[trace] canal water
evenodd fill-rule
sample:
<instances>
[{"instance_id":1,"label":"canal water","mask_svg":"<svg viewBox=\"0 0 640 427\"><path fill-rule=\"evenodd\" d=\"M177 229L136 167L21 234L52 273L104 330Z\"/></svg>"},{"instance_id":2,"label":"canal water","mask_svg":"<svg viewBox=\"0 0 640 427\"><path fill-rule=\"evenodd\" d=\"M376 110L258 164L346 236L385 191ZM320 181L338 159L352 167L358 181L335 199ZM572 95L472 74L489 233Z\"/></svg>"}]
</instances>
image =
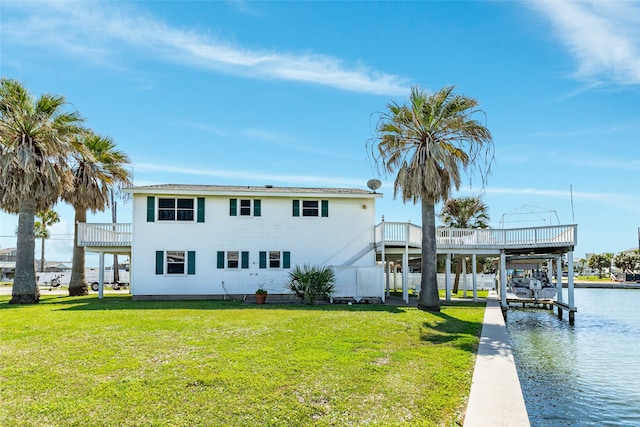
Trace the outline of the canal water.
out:
<instances>
[{"instance_id":1,"label":"canal water","mask_svg":"<svg viewBox=\"0 0 640 427\"><path fill-rule=\"evenodd\" d=\"M608 289L582 289L575 289L575 304L578 308L574 325L569 325L566 311L562 321L551 310L529 309L510 309L507 316L507 331L512 344L514 356L530 421L532 426L640 426L640 290Z\"/></svg>"}]
</instances>

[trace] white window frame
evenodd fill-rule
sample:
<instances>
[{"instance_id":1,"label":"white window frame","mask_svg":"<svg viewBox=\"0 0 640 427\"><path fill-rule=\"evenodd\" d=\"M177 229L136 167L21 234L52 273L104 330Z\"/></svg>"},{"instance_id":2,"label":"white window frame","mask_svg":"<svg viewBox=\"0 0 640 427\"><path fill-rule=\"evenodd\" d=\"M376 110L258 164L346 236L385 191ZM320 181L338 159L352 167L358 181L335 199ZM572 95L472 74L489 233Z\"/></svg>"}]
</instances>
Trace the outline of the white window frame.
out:
<instances>
[{"instance_id":1,"label":"white window frame","mask_svg":"<svg viewBox=\"0 0 640 427\"><path fill-rule=\"evenodd\" d=\"M322 206L321 200L316 200L302 199L300 208L301 210L301 217L320 217L321 215L321 204ZM309 215L305 214L306 209L307 210L313 210L315 211L315 215ZM306 202L307 203L316 203L316 207L305 207Z\"/></svg>"},{"instance_id":2,"label":"white window frame","mask_svg":"<svg viewBox=\"0 0 640 427\"><path fill-rule=\"evenodd\" d=\"M225 265L226 269L239 270L240 270L241 258L241 251L225 251ZM235 254L235 260L231 260L231 254ZM232 261L236 263L235 267L230 265Z\"/></svg>"},{"instance_id":3,"label":"white window frame","mask_svg":"<svg viewBox=\"0 0 640 427\"><path fill-rule=\"evenodd\" d=\"M282 260L283 256L281 251L267 251L267 268L270 269L281 269L282 267ZM273 265L275 261L276 263L277 261L277 265ZM273 256L273 255L277 255L277 258Z\"/></svg>"},{"instance_id":4,"label":"white window frame","mask_svg":"<svg viewBox=\"0 0 640 427\"><path fill-rule=\"evenodd\" d=\"M195 222L197 217L197 202L195 198L185 197L157 197L158 201L158 205L156 214L159 222ZM191 200L191 208L180 208L178 202L182 200ZM172 208L166 208L161 207L162 200L173 200L174 204ZM170 211L173 210L173 219L168 219L162 218L161 211ZM179 211L191 212L191 219L180 219Z\"/></svg>"},{"instance_id":5,"label":"white window frame","mask_svg":"<svg viewBox=\"0 0 640 427\"><path fill-rule=\"evenodd\" d=\"M252 199L238 199L238 216L254 216L254 200ZM248 213L243 213L243 209L248 209ZM243 206L243 202L248 204L248 206Z\"/></svg>"},{"instance_id":6,"label":"white window frame","mask_svg":"<svg viewBox=\"0 0 640 427\"><path fill-rule=\"evenodd\" d=\"M165 275L175 276L180 275L187 275L187 251L181 250L168 250L164 252ZM170 253L182 254L182 262L169 262L170 258ZM171 272L169 266L170 264L174 265L178 265L182 264L182 272Z\"/></svg>"}]
</instances>

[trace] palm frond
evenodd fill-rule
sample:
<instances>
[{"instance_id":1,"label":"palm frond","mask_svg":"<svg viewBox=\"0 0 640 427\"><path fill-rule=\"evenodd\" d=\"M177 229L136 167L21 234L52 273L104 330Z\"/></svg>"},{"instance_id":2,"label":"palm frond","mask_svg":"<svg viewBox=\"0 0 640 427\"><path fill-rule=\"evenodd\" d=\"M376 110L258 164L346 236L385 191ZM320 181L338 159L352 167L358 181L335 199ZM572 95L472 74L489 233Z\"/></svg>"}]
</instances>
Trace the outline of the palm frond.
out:
<instances>
[{"instance_id":1,"label":"palm frond","mask_svg":"<svg viewBox=\"0 0 640 427\"><path fill-rule=\"evenodd\" d=\"M482 156L489 156L489 166L492 160L492 136L488 129L473 118L477 110L478 103L475 99L455 94L453 86L448 86L431 95L413 86L408 104L402 105L392 102L387 105L387 111L382 116L377 128L377 156L376 161L382 163L384 170L388 173L398 173L394 182L394 195L401 194L404 201L416 202L423 197L430 197L435 201L444 200L448 197L452 188L459 188L461 171L465 171Z\"/></svg>"}]
</instances>

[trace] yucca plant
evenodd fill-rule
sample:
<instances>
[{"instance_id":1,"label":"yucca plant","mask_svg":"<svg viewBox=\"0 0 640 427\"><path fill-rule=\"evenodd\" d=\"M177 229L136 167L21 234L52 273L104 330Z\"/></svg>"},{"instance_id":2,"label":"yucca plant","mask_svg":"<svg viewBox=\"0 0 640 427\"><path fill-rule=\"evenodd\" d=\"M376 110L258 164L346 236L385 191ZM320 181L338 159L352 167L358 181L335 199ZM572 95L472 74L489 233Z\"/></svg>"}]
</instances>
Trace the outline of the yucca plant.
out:
<instances>
[{"instance_id":1,"label":"yucca plant","mask_svg":"<svg viewBox=\"0 0 640 427\"><path fill-rule=\"evenodd\" d=\"M328 297L335 291L335 274L331 268L323 266L307 265L302 266L296 265L289 273L289 281L286 285L289 290L298 297L302 299L306 304L313 305L319 298Z\"/></svg>"}]
</instances>

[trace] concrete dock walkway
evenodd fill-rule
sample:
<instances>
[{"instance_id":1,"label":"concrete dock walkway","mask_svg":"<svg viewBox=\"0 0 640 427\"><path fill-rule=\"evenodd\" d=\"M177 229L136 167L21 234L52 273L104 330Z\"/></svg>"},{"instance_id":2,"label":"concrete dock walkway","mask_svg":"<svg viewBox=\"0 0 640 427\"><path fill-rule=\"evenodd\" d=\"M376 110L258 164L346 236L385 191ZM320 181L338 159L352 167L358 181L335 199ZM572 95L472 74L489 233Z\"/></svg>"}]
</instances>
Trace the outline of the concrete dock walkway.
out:
<instances>
[{"instance_id":1,"label":"concrete dock walkway","mask_svg":"<svg viewBox=\"0 0 640 427\"><path fill-rule=\"evenodd\" d=\"M470 393L464 424L464 427L530 426L529 420L509 340L506 331L506 327L496 292L492 291L488 298Z\"/></svg>"}]
</instances>

